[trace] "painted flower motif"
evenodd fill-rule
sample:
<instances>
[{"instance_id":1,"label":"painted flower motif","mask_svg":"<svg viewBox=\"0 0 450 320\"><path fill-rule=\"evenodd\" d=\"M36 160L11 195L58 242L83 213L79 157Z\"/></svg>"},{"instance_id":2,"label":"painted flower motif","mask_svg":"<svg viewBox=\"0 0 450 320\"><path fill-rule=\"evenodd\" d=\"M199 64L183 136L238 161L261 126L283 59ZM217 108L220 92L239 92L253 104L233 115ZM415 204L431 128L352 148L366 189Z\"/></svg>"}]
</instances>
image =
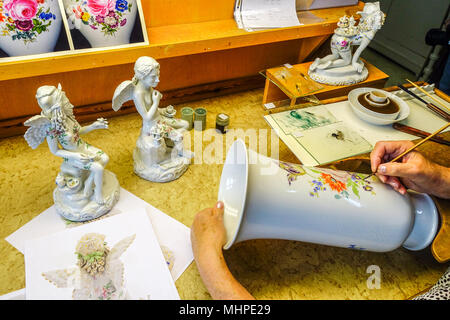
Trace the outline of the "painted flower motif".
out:
<instances>
[{"instance_id":1,"label":"painted flower motif","mask_svg":"<svg viewBox=\"0 0 450 320\"><path fill-rule=\"evenodd\" d=\"M296 180L298 176L302 176L303 175L306 173L304 169L299 165L297 165L285 162L279 162L279 165L280 167L288 172L287 177L288 175L288 181L290 186L292 183L292 182Z\"/></svg>"},{"instance_id":2,"label":"painted flower motif","mask_svg":"<svg viewBox=\"0 0 450 320\"><path fill-rule=\"evenodd\" d=\"M105 16L104 23L106 24L113 28L117 27L118 23L117 19L115 17L111 16L107 16L106 18Z\"/></svg>"},{"instance_id":3,"label":"painted flower motif","mask_svg":"<svg viewBox=\"0 0 450 320\"><path fill-rule=\"evenodd\" d=\"M321 173L321 178L325 180L325 183L329 185L332 190L339 192L341 192L347 189L346 185L342 182L337 180L334 178L329 174Z\"/></svg>"},{"instance_id":4,"label":"painted flower motif","mask_svg":"<svg viewBox=\"0 0 450 320\"><path fill-rule=\"evenodd\" d=\"M129 0L76 0L74 1L82 3L81 6L74 7L72 8L73 14L71 14L71 19L79 19L83 24L88 26L94 30L98 30L109 36L113 36L119 29L127 24L127 20L125 11L130 11L132 6Z\"/></svg>"},{"instance_id":5,"label":"painted flower motif","mask_svg":"<svg viewBox=\"0 0 450 320\"><path fill-rule=\"evenodd\" d=\"M351 193L359 199L360 199L360 192L361 188L372 195L376 195L374 187L370 185L370 181L363 179L364 174L355 173L339 174L333 175L319 170L289 163L279 162L278 165L287 172L287 176L289 185L299 177L304 175L313 179L307 180L313 189L308 192L309 196L318 198L320 193L327 190L334 192L334 199L346 199L350 198Z\"/></svg>"},{"instance_id":6,"label":"painted flower motif","mask_svg":"<svg viewBox=\"0 0 450 320\"><path fill-rule=\"evenodd\" d=\"M33 42L37 39L38 35L44 32L49 31L52 21L56 19L56 15L51 12L50 8L40 5L45 4L45 0L0 0L0 22L4 22L4 25L0 26L1 36L10 36L14 40L21 40L25 43Z\"/></svg>"},{"instance_id":7,"label":"painted flower motif","mask_svg":"<svg viewBox=\"0 0 450 320\"><path fill-rule=\"evenodd\" d=\"M342 40L340 44L341 46L342 47L347 47L348 45L348 41L344 40L343 41Z\"/></svg>"},{"instance_id":8,"label":"painted flower motif","mask_svg":"<svg viewBox=\"0 0 450 320\"><path fill-rule=\"evenodd\" d=\"M36 15L38 8L38 4L37 0L4 0L4 7L8 12L12 19L19 20L31 20Z\"/></svg>"},{"instance_id":9,"label":"painted flower motif","mask_svg":"<svg viewBox=\"0 0 450 320\"><path fill-rule=\"evenodd\" d=\"M128 8L128 2L125 0L117 0L116 5L116 10L121 11L119 12L123 12L127 10Z\"/></svg>"},{"instance_id":10,"label":"painted flower motif","mask_svg":"<svg viewBox=\"0 0 450 320\"><path fill-rule=\"evenodd\" d=\"M115 1L113 0L87 0L87 4L91 13L95 16L106 16L109 12L114 10L115 6L114 7Z\"/></svg>"},{"instance_id":11,"label":"painted flower motif","mask_svg":"<svg viewBox=\"0 0 450 320\"><path fill-rule=\"evenodd\" d=\"M89 21L90 15L88 12L83 12L81 16L81 19L86 22Z\"/></svg>"},{"instance_id":12,"label":"painted flower motif","mask_svg":"<svg viewBox=\"0 0 450 320\"><path fill-rule=\"evenodd\" d=\"M56 19L56 16L55 15L51 13L41 12L39 16L40 19L45 20Z\"/></svg>"},{"instance_id":13,"label":"painted flower motif","mask_svg":"<svg viewBox=\"0 0 450 320\"><path fill-rule=\"evenodd\" d=\"M33 22L30 20L26 20L20 21L22 20L18 20L14 22L17 29L24 31L28 31L32 29L33 27Z\"/></svg>"}]
</instances>

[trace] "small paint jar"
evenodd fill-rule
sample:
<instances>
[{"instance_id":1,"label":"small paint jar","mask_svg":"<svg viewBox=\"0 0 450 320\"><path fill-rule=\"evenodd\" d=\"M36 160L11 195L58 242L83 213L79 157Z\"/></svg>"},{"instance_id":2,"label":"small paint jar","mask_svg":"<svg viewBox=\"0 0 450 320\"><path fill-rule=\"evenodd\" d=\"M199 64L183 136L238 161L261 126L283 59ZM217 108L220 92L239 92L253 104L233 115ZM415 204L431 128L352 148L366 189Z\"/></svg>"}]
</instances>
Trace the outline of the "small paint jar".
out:
<instances>
[{"instance_id":1,"label":"small paint jar","mask_svg":"<svg viewBox=\"0 0 450 320\"><path fill-rule=\"evenodd\" d=\"M181 119L182 119L188 122L189 124L188 130L190 130L193 128L194 122L194 111L192 108L188 107L185 107L181 109Z\"/></svg>"},{"instance_id":2,"label":"small paint jar","mask_svg":"<svg viewBox=\"0 0 450 320\"><path fill-rule=\"evenodd\" d=\"M207 112L205 108L196 108L195 110L194 129L200 131L201 131L205 130L206 126L206 118Z\"/></svg>"},{"instance_id":3,"label":"small paint jar","mask_svg":"<svg viewBox=\"0 0 450 320\"><path fill-rule=\"evenodd\" d=\"M224 134L228 131L227 130L229 124L229 120L230 120L228 115L223 113L221 113L217 115L216 120L216 130L221 133Z\"/></svg>"}]
</instances>

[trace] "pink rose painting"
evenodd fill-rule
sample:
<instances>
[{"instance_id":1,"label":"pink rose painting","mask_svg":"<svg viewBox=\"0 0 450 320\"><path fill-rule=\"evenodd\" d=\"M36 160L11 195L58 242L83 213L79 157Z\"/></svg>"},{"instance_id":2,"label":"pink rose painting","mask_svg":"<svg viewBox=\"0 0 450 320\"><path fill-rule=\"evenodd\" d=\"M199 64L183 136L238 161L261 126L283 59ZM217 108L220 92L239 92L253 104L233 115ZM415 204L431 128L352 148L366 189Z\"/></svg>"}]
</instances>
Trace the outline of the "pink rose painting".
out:
<instances>
[{"instance_id":1,"label":"pink rose painting","mask_svg":"<svg viewBox=\"0 0 450 320\"><path fill-rule=\"evenodd\" d=\"M87 0L87 4L91 13L96 16L101 16L103 17L107 16L109 12L114 10L115 6L115 0Z\"/></svg>"},{"instance_id":2,"label":"pink rose painting","mask_svg":"<svg viewBox=\"0 0 450 320\"><path fill-rule=\"evenodd\" d=\"M46 4L46 0L0 0L0 7L3 2L3 14L8 17L4 23L5 24L0 25L0 36L5 37L10 37L14 40L24 41L25 43L34 42L41 33L48 32L53 20L57 19L56 15L51 11L50 7Z\"/></svg>"},{"instance_id":3,"label":"pink rose painting","mask_svg":"<svg viewBox=\"0 0 450 320\"><path fill-rule=\"evenodd\" d=\"M72 5L71 9L74 14L70 13L69 18L72 21L79 19L81 23L108 36L114 36L119 29L127 24L129 20L126 16L130 13L135 1L127 0L82 0L82 5Z\"/></svg>"},{"instance_id":4,"label":"pink rose painting","mask_svg":"<svg viewBox=\"0 0 450 320\"><path fill-rule=\"evenodd\" d=\"M38 5L37 0L5 0L3 5L13 19L23 21L30 20L35 17L38 9Z\"/></svg>"}]
</instances>

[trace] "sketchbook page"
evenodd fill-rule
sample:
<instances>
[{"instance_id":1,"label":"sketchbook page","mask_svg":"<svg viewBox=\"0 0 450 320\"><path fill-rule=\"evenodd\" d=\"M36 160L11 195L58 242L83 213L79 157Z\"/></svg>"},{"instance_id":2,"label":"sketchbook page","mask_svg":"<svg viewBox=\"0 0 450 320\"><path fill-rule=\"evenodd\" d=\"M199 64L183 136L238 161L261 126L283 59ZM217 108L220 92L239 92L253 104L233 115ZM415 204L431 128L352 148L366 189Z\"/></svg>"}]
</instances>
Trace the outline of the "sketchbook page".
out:
<instances>
[{"instance_id":1,"label":"sketchbook page","mask_svg":"<svg viewBox=\"0 0 450 320\"><path fill-rule=\"evenodd\" d=\"M308 166L316 166L320 164L295 140L294 136L284 134L283 132L276 122L273 120L272 115L265 115L264 118L271 128L275 131L278 136L301 162L301 164ZM294 133L297 135L299 133Z\"/></svg>"},{"instance_id":2,"label":"sketchbook page","mask_svg":"<svg viewBox=\"0 0 450 320\"><path fill-rule=\"evenodd\" d=\"M300 25L297 15L296 9L295 0L243 0L241 13L244 26L248 28L268 28L291 27Z\"/></svg>"},{"instance_id":3,"label":"sketchbook page","mask_svg":"<svg viewBox=\"0 0 450 320\"><path fill-rule=\"evenodd\" d=\"M141 208L145 208L152 223L159 242L169 259L168 264L174 279L177 280L188 266L192 263L193 259L192 249L190 239L190 229L183 224L172 218L121 187L120 199L111 212L99 219L116 215L122 213L131 213ZM52 206L34 218L12 234L4 239L24 254L26 240L32 239L64 230L70 228L77 227L84 224L69 222L61 218L53 206Z\"/></svg>"},{"instance_id":4,"label":"sketchbook page","mask_svg":"<svg viewBox=\"0 0 450 320\"><path fill-rule=\"evenodd\" d=\"M373 148L371 144L354 130L350 129L346 123L342 122L337 122L332 124L311 129L303 132L303 135L295 137L296 141L320 164L325 164L350 157L370 152Z\"/></svg>"},{"instance_id":5,"label":"sketchbook page","mask_svg":"<svg viewBox=\"0 0 450 320\"><path fill-rule=\"evenodd\" d=\"M26 298L32 300L40 299L51 300L55 299L68 300L78 297L80 299L106 299L115 298L163 300L178 300L179 296L173 280L168 269L163 255L145 210L141 209L126 215L121 214L46 236L26 241L25 251ZM92 242L80 248L86 250L85 255L98 252L98 246L103 248L102 241L110 251L103 254L102 266L103 270L93 276L88 274L78 263L77 250L80 252L79 241L85 237L92 238L92 232L100 238L93 247Z\"/></svg>"}]
</instances>

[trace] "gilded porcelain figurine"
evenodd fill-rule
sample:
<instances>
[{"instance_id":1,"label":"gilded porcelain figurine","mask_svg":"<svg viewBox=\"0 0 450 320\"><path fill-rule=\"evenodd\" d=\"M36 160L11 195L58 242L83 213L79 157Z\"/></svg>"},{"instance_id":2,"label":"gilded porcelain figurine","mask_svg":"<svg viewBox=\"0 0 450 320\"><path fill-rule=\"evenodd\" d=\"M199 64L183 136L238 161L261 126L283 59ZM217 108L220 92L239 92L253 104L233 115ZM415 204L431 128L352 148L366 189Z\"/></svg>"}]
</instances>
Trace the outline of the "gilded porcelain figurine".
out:
<instances>
[{"instance_id":1,"label":"gilded porcelain figurine","mask_svg":"<svg viewBox=\"0 0 450 320\"><path fill-rule=\"evenodd\" d=\"M167 182L179 178L188 168L192 155L189 151L183 150L183 134L190 125L186 120L173 118L176 112L172 106L165 108L159 108L159 104L162 97L161 93L154 89L159 83L160 67L158 62L150 57L141 57L136 62L134 67L135 75L131 81L124 81L116 88L112 102L112 106L115 111L119 110L126 101L133 100L136 108L143 120L142 128L133 155L135 173L146 180L157 182Z\"/></svg>"},{"instance_id":2,"label":"gilded porcelain figurine","mask_svg":"<svg viewBox=\"0 0 450 320\"><path fill-rule=\"evenodd\" d=\"M34 150L46 139L50 150L55 155L63 159L60 171L56 179L56 187L54 191L54 199L57 212L65 218L71 221L85 221L97 218L110 211L119 198L120 186L114 174L105 169L110 157L101 150L85 142L80 136L93 130L109 128L106 120L101 118L89 126L82 127L75 118L73 112L73 107L60 85L58 87L50 86L42 86L37 90L36 98L42 110L41 114L28 119L24 124L30 127L25 134L25 139Z\"/></svg>"},{"instance_id":3,"label":"gilded porcelain figurine","mask_svg":"<svg viewBox=\"0 0 450 320\"><path fill-rule=\"evenodd\" d=\"M331 40L331 54L323 58L317 58L310 67L309 74L312 79L320 83L335 85L348 85L357 83L365 80L368 76L368 71L364 64L360 59L361 54L373 39L378 30L382 27L385 21L385 15L380 9L379 1L372 3L366 3L362 12L356 12L362 16L357 26L354 18L345 16L340 19L338 23L338 28L335 30ZM359 46L353 55L352 53L352 46Z\"/></svg>"}]
</instances>

